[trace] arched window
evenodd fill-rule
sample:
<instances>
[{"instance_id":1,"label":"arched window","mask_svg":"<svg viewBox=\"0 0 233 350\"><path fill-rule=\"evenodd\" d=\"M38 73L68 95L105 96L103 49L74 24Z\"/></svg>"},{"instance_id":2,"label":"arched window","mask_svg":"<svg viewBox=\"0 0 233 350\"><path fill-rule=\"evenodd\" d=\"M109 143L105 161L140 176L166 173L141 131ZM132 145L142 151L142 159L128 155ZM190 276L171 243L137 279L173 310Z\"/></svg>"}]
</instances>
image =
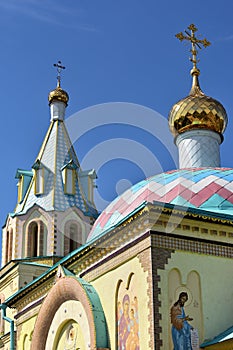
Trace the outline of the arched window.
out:
<instances>
[{"instance_id":1,"label":"arched window","mask_svg":"<svg viewBox=\"0 0 233 350\"><path fill-rule=\"evenodd\" d=\"M5 245L6 243L5 248L5 263L9 262L8 261L8 253L9 239L9 232L7 229L6 234L6 241Z\"/></svg>"},{"instance_id":2,"label":"arched window","mask_svg":"<svg viewBox=\"0 0 233 350\"><path fill-rule=\"evenodd\" d=\"M45 228L44 223L40 220L38 221L34 221L29 224L26 232L25 249L25 256L28 257L32 257L43 256L45 249L44 243L45 241Z\"/></svg>"},{"instance_id":3,"label":"arched window","mask_svg":"<svg viewBox=\"0 0 233 350\"><path fill-rule=\"evenodd\" d=\"M5 255L5 263L6 263L12 260L13 244L13 230L12 228L8 230L7 230L6 234L6 238Z\"/></svg>"},{"instance_id":4,"label":"arched window","mask_svg":"<svg viewBox=\"0 0 233 350\"><path fill-rule=\"evenodd\" d=\"M2 317L2 311L0 314L0 335L1 337L4 333L5 329L4 325L4 321ZM5 295L2 293L0 293L0 302L1 304L5 302Z\"/></svg>"},{"instance_id":5,"label":"arched window","mask_svg":"<svg viewBox=\"0 0 233 350\"><path fill-rule=\"evenodd\" d=\"M82 232L81 225L78 223L68 223L65 225L64 242L64 255L66 255L76 249L80 246L82 245Z\"/></svg>"},{"instance_id":6,"label":"arched window","mask_svg":"<svg viewBox=\"0 0 233 350\"><path fill-rule=\"evenodd\" d=\"M9 232L9 239L8 254L8 261L11 261L12 259L13 242L13 229L10 229Z\"/></svg>"}]
</instances>

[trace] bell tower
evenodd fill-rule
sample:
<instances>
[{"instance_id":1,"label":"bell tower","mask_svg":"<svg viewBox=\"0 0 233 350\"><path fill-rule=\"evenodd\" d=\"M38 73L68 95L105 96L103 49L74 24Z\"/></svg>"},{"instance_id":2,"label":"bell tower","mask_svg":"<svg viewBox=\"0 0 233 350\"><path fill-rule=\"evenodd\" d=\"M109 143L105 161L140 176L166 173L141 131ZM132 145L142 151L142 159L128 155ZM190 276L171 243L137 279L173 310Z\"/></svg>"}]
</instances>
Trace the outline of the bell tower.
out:
<instances>
[{"instance_id":1,"label":"bell tower","mask_svg":"<svg viewBox=\"0 0 233 350\"><path fill-rule=\"evenodd\" d=\"M18 198L16 207L13 213L8 214L2 236L2 266L9 265L11 261L21 260L33 263L47 264L51 265L62 257L84 244L93 223L98 214L93 201L93 194L86 193L87 189L86 182L89 182L88 191L93 191L96 175L94 170L86 171L82 170L64 122L65 114L69 99L68 93L61 88L61 73L65 67L59 62L53 65L57 68L57 87L50 92L48 97L50 109L50 125L39 152L30 170L17 169L16 176L18 183Z\"/></svg>"}]
</instances>

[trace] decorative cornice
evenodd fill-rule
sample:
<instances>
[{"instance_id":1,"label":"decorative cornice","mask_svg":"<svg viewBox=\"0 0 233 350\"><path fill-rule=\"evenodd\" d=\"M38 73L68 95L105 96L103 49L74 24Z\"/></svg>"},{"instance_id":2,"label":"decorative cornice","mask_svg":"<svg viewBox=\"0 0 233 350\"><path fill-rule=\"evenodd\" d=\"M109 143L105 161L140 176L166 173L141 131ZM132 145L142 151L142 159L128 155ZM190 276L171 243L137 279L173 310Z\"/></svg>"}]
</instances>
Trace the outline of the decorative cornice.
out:
<instances>
[{"instance_id":1,"label":"decorative cornice","mask_svg":"<svg viewBox=\"0 0 233 350\"><path fill-rule=\"evenodd\" d=\"M51 279L51 284L54 283L54 278L57 271L58 265L62 265L77 274L81 273L83 274L105 257L109 257L128 243L132 242L152 229L161 232L170 232L171 235L178 235L181 237L187 236L191 239L197 239L203 233L202 238L207 241L217 241L222 244L232 244L233 238L233 230L228 228L225 233L218 226L218 235L215 234L215 229L210 227L210 232L200 232L198 233L186 228L190 225L184 222L189 219L193 221L193 227L201 227L201 223L217 224L232 227L233 220L228 219L214 213L207 213L206 211L186 209L185 208L168 204L162 206L161 203L156 203L152 204L148 204L143 208L129 217L117 227L105 233L105 234L83 246L62 259L32 283L21 290L6 301L7 305L11 307L15 305L27 295L25 303L28 304L28 294L34 301L35 288L40 287L45 282ZM38 292L41 297L42 292ZM156 213L156 221L154 215Z\"/></svg>"}]
</instances>

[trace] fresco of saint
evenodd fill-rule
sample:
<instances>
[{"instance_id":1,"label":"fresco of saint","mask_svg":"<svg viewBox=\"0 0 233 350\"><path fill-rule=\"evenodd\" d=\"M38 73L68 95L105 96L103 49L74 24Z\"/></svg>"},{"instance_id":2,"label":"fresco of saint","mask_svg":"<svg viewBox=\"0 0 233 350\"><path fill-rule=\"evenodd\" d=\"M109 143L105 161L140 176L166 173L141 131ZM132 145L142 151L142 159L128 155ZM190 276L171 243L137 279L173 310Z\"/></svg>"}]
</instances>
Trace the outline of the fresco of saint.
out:
<instances>
[{"instance_id":1,"label":"fresco of saint","mask_svg":"<svg viewBox=\"0 0 233 350\"><path fill-rule=\"evenodd\" d=\"M139 343L139 333L138 310L138 304L136 295L131 303L130 296L126 293L123 298L122 303L119 301L117 305L118 307L118 350L140 350Z\"/></svg>"},{"instance_id":2,"label":"fresco of saint","mask_svg":"<svg viewBox=\"0 0 233 350\"><path fill-rule=\"evenodd\" d=\"M188 316L185 315L184 309L184 305L185 303L188 299L188 294L185 292L181 292L179 295L179 299L175 302L171 309L171 313L172 333L172 337L174 346L174 350L192 350L191 339L191 330L194 328L187 322L194 320Z\"/></svg>"}]
</instances>

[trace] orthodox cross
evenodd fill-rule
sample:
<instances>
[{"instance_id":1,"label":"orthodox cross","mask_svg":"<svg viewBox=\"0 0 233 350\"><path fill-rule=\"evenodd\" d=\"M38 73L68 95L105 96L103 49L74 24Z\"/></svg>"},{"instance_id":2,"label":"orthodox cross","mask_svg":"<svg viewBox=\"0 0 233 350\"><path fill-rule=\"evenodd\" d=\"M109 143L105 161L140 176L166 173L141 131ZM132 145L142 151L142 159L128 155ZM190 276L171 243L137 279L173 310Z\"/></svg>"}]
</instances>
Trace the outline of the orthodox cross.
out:
<instances>
[{"instance_id":1,"label":"orthodox cross","mask_svg":"<svg viewBox=\"0 0 233 350\"><path fill-rule=\"evenodd\" d=\"M61 77L61 71L65 69L65 68L66 67L61 65L61 61L58 61L58 63L54 63L53 66L57 68L57 87L60 87Z\"/></svg>"},{"instance_id":2,"label":"orthodox cross","mask_svg":"<svg viewBox=\"0 0 233 350\"><path fill-rule=\"evenodd\" d=\"M191 48L190 52L192 53L192 58L191 56L190 60L193 64L193 67L196 71L197 67L196 65L199 60L197 60L197 52L198 54L197 48L202 49L201 45L206 48L206 47L210 46L211 43L205 38L201 40L202 39L198 39L195 35L195 31L196 33L197 29L194 24L190 24L188 28L189 32L186 29L185 32L188 35L186 35L181 32L175 35L180 41L186 40L191 42Z\"/></svg>"}]
</instances>

